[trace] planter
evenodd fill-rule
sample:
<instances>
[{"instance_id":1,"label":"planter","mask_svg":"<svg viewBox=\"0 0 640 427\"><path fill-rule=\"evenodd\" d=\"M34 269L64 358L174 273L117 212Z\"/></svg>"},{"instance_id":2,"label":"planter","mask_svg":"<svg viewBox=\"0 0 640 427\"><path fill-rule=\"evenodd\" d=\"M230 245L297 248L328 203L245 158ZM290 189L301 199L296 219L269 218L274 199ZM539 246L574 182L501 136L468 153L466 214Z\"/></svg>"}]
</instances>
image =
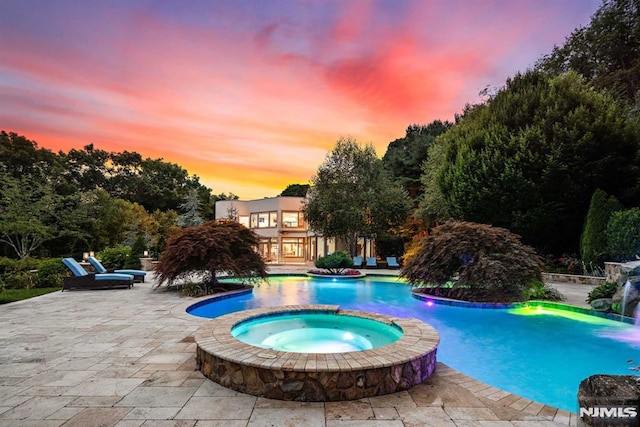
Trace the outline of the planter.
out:
<instances>
[{"instance_id":1,"label":"planter","mask_svg":"<svg viewBox=\"0 0 640 427\"><path fill-rule=\"evenodd\" d=\"M324 279L359 279L365 277L366 273L359 271L358 270L358 274L343 274L339 275L327 274L322 274L309 272L305 273L310 277Z\"/></svg>"}]
</instances>

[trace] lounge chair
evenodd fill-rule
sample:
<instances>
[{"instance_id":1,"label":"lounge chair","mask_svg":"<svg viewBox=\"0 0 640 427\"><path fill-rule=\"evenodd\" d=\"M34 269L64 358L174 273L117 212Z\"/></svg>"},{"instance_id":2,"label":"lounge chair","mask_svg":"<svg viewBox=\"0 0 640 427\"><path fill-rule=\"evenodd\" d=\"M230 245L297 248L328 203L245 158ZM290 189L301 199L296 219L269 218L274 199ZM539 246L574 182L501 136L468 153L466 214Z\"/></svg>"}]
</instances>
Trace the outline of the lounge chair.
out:
<instances>
[{"instance_id":1,"label":"lounge chair","mask_svg":"<svg viewBox=\"0 0 640 427\"><path fill-rule=\"evenodd\" d=\"M377 268L377 261L375 257L367 257L366 263L366 267L369 268Z\"/></svg>"},{"instance_id":2,"label":"lounge chair","mask_svg":"<svg viewBox=\"0 0 640 427\"><path fill-rule=\"evenodd\" d=\"M363 258L359 256L355 256L354 258L353 256L354 268L362 268L363 264Z\"/></svg>"},{"instance_id":3,"label":"lounge chair","mask_svg":"<svg viewBox=\"0 0 640 427\"><path fill-rule=\"evenodd\" d=\"M396 257L388 257L386 258L387 262L387 267L390 268L400 268L400 266L398 262Z\"/></svg>"},{"instance_id":4,"label":"lounge chair","mask_svg":"<svg viewBox=\"0 0 640 427\"><path fill-rule=\"evenodd\" d=\"M111 288L122 287L131 288L133 284L133 276L128 274L110 273L94 273L90 274L76 261L72 258L63 258L62 262L75 276L64 277L62 292L66 289L90 289Z\"/></svg>"},{"instance_id":5,"label":"lounge chair","mask_svg":"<svg viewBox=\"0 0 640 427\"><path fill-rule=\"evenodd\" d=\"M142 270L129 269L109 270L106 269L99 260L94 257L88 257L87 261L93 266L97 273L115 273L128 274L134 276L134 282L139 282L144 283L146 274L146 272Z\"/></svg>"}]
</instances>

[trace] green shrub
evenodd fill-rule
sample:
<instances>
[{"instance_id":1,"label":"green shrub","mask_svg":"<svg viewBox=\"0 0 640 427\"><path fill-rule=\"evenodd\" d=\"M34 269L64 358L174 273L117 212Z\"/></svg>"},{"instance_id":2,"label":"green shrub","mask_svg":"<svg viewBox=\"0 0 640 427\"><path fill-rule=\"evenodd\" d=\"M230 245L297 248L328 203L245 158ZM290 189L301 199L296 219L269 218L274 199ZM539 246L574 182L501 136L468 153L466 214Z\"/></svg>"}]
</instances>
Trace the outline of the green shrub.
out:
<instances>
[{"instance_id":1,"label":"green shrub","mask_svg":"<svg viewBox=\"0 0 640 427\"><path fill-rule=\"evenodd\" d=\"M635 208L614 212L611 216L606 229L607 250L612 261L616 261L621 262L631 260L635 260L635 256L639 253L640 245L640 208Z\"/></svg>"},{"instance_id":2,"label":"green shrub","mask_svg":"<svg viewBox=\"0 0 640 427\"><path fill-rule=\"evenodd\" d=\"M6 289L30 289L35 287L37 278L36 274L29 271L16 271L9 273L5 273L3 279Z\"/></svg>"},{"instance_id":3,"label":"green shrub","mask_svg":"<svg viewBox=\"0 0 640 427\"><path fill-rule=\"evenodd\" d=\"M421 240L409 256L405 256L405 265L399 274L414 286L426 283L439 287L451 282L455 283L450 292L466 300L482 302L510 302L523 300L525 291L533 280L541 280L541 260L532 248L521 243L519 237L505 229L482 224L450 221L433 229L429 235Z\"/></svg>"},{"instance_id":4,"label":"green shrub","mask_svg":"<svg viewBox=\"0 0 640 427\"><path fill-rule=\"evenodd\" d=\"M131 248L127 246L121 245L114 247L108 247L103 250L98 254L101 261L105 268L110 269L121 269L124 267L125 263L131 252Z\"/></svg>"},{"instance_id":5,"label":"green shrub","mask_svg":"<svg viewBox=\"0 0 640 427\"><path fill-rule=\"evenodd\" d=\"M607 260L607 242L606 233L607 225L613 213L622 210L623 208L619 201L614 197L609 195L598 188L592 196L583 231L580 242L580 247L582 260L586 265L599 264Z\"/></svg>"},{"instance_id":6,"label":"green shrub","mask_svg":"<svg viewBox=\"0 0 640 427\"><path fill-rule=\"evenodd\" d=\"M349 255L349 254L343 251L339 251L332 254L320 257L315 261L315 265L317 268L326 269L332 274L339 274L345 269L353 267L354 263L352 258Z\"/></svg>"},{"instance_id":7,"label":"green shrub","mask_svg":"<svg viewBox=\"0 0 640 427\"><path fill-rule=\"evenodd\" d=\"M0 272L5 289L29 289L35 287L36 281L36 275L30 271L38 269L39 262L36 258L27 257L23 259L4 258L0 258Z\"/></svg>"},{"instance_id":8,"label":"green shrub","mask_svg":"<svg viewBox=\"0 0 640 427\"><path fill-rule=\"evenodd\" d=\"M67 275L68 269L65 267L60 258L54 258L42 261L38 267L36 287L40 288L62 287L63 278Z\"/></svg>"},{"instance_id":9,"label":"green shrub","mask_svg":"<svg viewBox=\"0 0 640 427\"><path fill-rule=\"evenodd\" d=\"M15 259L4 257L0 257L0 274L16 272L21 271L28 271L37 269L40 261L34 258L28 257L21 259Z\"/></svg>"},{"instance_id":10,"label":"green shrub","mask_svg":"<svg viewBox=\"0 0 640 427\"><path fill-rule=\"evenodd\" d=\"M530 300L563 301L565 299L563 295L555 288L538 280L533 280L529 285L529 286L524 292L524 300Z\"/></svg>"},{"instance_id":11,"label":"green shrub","mask_svg":"<svg viewBox=\"0 0 640 427\"><path fill-rule=\"evenodd\" d=\"M602 284L595 287L588 295L586 302L590 303L594 300L604 298L612 298L616 291L617 291L618 287L617 283L613 282L606 282Z\"/></svg>"},{"instance_id":12,"label":"green shrub","mask_svg":"<svg viewBox=\"0 0 640 427\"><path fill-rule=\"evenodd\" d=\"M186 296L194 297L198 297L206 294L204 283L185 282L180 289L180 294Z\"/></svg>"},{"instance_id":13,"label":"green shrub","mask_svg":"<svg viewBox=\"0 0 640 427\"><path fill-rule=\"evenodd\" d=\"M140 258L144 256L144 252L147 248L143 237L139 236L136 240L132 246L131 251L124 264L123 268L130 269L140 269L141 265Z\"/></svg>"}]
</instances>

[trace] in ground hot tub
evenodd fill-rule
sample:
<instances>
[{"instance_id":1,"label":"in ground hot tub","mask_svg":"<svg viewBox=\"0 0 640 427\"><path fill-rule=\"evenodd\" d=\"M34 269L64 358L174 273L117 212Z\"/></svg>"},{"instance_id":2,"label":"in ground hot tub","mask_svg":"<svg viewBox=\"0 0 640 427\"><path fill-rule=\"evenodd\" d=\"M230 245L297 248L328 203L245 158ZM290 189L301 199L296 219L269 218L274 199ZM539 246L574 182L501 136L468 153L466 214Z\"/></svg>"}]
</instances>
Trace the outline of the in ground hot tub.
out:
<instances>
[{"instance_id":1,"label":"in ground hot tub","mask_svg":"<svg viewBox=\"0 0 640 427\"><path fill-rule=\"evenodd\" d=\"M369 350L390 344L398 340L403 334L402 329L396 324L383 322L369 318L331 312L312 311L308 312L290 312L273 315L258 316L235 325L231 330L231 334L241 341L251 345L285 352L325 354Z\"/></svg>"},{"instance_id":2,"label":"in ground hot tub","mask_svg":"<svg viewBox=\"0 0 640 427\"><path fill-rule=\"evenodd\" d=\"M229 314L208 322L195 333L198 367L204 375L224 386L243 392L275 399L309 401L333 401L350 400L402 391L424 381L433 374L436 364L436 354L439 337L435 329L420 320L396 318L358 311L340 310L338 306L312 305L308 306L290 306L251 310Z\"/></svg>"}]
</instances>

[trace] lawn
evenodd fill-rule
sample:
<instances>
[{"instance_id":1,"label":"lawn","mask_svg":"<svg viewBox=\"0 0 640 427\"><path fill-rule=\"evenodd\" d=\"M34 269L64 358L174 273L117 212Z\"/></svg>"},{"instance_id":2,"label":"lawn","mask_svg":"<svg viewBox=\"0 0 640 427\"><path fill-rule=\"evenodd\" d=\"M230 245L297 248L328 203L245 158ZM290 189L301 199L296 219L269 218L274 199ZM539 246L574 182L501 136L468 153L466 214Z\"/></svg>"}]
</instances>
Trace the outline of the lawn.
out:
<instances>
[{"instance_id":1,"label":"lawn","mask_svg":"<svg viewBox=\"0 0 640 427\"><path fill-rule=\"evenodd\" d=\"M62 288L56 287L51 288L44 288L22 289L11 289L5 290L0 292L0 304L4 304L8 303L22 300L42 295L60 290Z\"/></svg>"}]
</instances>

